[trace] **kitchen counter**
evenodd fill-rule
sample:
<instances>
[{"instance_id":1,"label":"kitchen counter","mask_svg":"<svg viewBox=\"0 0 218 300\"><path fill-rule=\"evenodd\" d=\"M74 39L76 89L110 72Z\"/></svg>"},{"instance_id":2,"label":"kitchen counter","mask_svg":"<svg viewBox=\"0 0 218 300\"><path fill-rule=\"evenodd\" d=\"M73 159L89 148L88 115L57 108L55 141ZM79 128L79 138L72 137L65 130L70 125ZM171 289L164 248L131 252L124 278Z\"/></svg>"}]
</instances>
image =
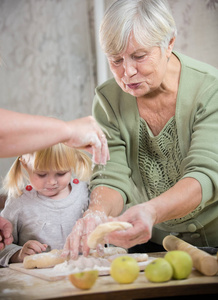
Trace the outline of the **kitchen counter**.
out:
<instances>
[{"instance_id":1,"label":"kitchen counter","mask_svg":"<svg viewBox=\"0 0 218 300\"><path fill-rule=\"evenodd\" d=\"M194 269L187 280L172 280L165 283L152 283L147 280L143 272L140 272L139 276L133 284L119 284L115 282L111 276L100 276L93 287L89 290L86 291L80 290L73 286L67 278L56 281L48 281L8 268L0 268L0 299L9 300L18 300L47 299L64 299L68 300L73 299L87 299L91 300L106 299L121 300L136 299L157 298L169 296L198 295L202 294L213 295L218 294L218 274L212 277L204 276ZM163 253L153 253L148 256L157 257L163 256Z\"/></svg>"}]
</instances>

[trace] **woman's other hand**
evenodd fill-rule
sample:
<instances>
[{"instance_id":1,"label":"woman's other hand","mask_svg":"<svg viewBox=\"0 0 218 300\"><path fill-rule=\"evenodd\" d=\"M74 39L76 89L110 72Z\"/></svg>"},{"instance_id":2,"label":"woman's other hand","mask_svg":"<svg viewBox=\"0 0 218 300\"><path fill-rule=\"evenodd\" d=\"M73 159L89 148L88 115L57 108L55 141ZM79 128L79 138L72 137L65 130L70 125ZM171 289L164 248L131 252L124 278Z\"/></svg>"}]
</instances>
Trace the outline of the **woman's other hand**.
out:
<instances>
[{"instance_id":1,"label":"woman's other hand","mask_svg":"<svg viewBox=\"0 0 218 300\"><path fill-rule=\"evenodd\" d=\"M88 256L90 249L87 244L87 240L88 236L99 224L104 223L107 219L107 217L104 212L98 211L87 210L83 218L79 219L76 223L72 230L72 232L68 235L63 251L62 256L67 257L69 254L71 259L77 259L79 254L79 253L83 253L84 256ZM99 253L101 249L100 244L97 250Z\"/></svg>"}]
</instances>

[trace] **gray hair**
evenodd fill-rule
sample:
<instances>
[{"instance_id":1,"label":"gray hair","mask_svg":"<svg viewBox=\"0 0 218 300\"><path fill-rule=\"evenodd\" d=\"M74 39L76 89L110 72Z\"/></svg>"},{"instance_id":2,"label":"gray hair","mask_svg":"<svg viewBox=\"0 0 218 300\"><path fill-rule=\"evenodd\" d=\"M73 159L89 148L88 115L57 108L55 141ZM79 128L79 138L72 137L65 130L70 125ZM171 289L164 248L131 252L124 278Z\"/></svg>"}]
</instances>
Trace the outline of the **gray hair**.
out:
<instances>
[{"instance_id":1,"label":"gray hair","mask_svg":"<svg viewBox=\"0 0 218 300\"><path fill-rule=\"evenodd\" d=\"M117 55L126 50L130 34L132 33L139 44L144 47L150 47L159 46L162 50L166 49L170 41L177 33L175 22L171 13L167 2L163 0L117 0L107 10L102 21L100 29L100 43L103 50L107 55Z\"/></svg>"}]
</instances>

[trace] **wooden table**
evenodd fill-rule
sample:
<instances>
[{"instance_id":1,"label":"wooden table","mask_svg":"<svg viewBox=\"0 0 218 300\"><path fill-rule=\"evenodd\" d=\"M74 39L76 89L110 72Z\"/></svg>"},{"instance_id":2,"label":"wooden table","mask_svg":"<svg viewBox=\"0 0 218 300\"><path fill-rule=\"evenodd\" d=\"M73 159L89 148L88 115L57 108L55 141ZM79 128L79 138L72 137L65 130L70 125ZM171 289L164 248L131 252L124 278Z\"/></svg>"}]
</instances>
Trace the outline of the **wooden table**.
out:
<instances>
[{"instance_id":1,"label":"wooden table","mask_svg":"<svg viewBox=\"0 0 218 300\"><path fill-rule=\"evenodd\" d=\"M211 295L209 299L214 299L213 296L218 295L218 276L208 277L202 275L194 269L187 280L174 280L164 283L152 283L147 280L142 271L134 283L130 284L118 284L109 276L100 276L94 286L89 291L83 291L76 288L72 285L68 279L51 282L35 277L7 268L0 268L0 299L5 300L21 300L44 299L59 299L74 300L79 299L98 300L105 299L122 300L137 299L156 298L173 296L196 295L204 294ZM156 257L161 256L161 253L152 253L151 256Z\"/></svg>"}]
</instances>

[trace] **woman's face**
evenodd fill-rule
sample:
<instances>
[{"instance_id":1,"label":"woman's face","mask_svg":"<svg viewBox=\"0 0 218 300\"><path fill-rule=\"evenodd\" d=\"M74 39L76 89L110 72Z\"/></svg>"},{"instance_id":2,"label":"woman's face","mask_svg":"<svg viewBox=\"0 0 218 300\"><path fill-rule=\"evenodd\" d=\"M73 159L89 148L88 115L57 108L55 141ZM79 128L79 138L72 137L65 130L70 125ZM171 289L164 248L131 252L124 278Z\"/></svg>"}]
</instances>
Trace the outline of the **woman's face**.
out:
<instances>
[{"instance_id":1,"label":"woman's face","mask_svg":"<svg viewBox=\"0 0 218 300\"><path fill-rule=\"evenodd\" d=\"M136 97L142 97L158 89L163 81L166 72L167 62L169 57L170 57L172 46L170 43L167 50L162 53L160 47L154 47L147 49L143 48L136 42L135 37L131 35L129 39L128 45L126 51L116 56L108 56L108 59L111 71L113 74L116 81L123 91L128 93Z\"/></svg>"}]
</instances>

